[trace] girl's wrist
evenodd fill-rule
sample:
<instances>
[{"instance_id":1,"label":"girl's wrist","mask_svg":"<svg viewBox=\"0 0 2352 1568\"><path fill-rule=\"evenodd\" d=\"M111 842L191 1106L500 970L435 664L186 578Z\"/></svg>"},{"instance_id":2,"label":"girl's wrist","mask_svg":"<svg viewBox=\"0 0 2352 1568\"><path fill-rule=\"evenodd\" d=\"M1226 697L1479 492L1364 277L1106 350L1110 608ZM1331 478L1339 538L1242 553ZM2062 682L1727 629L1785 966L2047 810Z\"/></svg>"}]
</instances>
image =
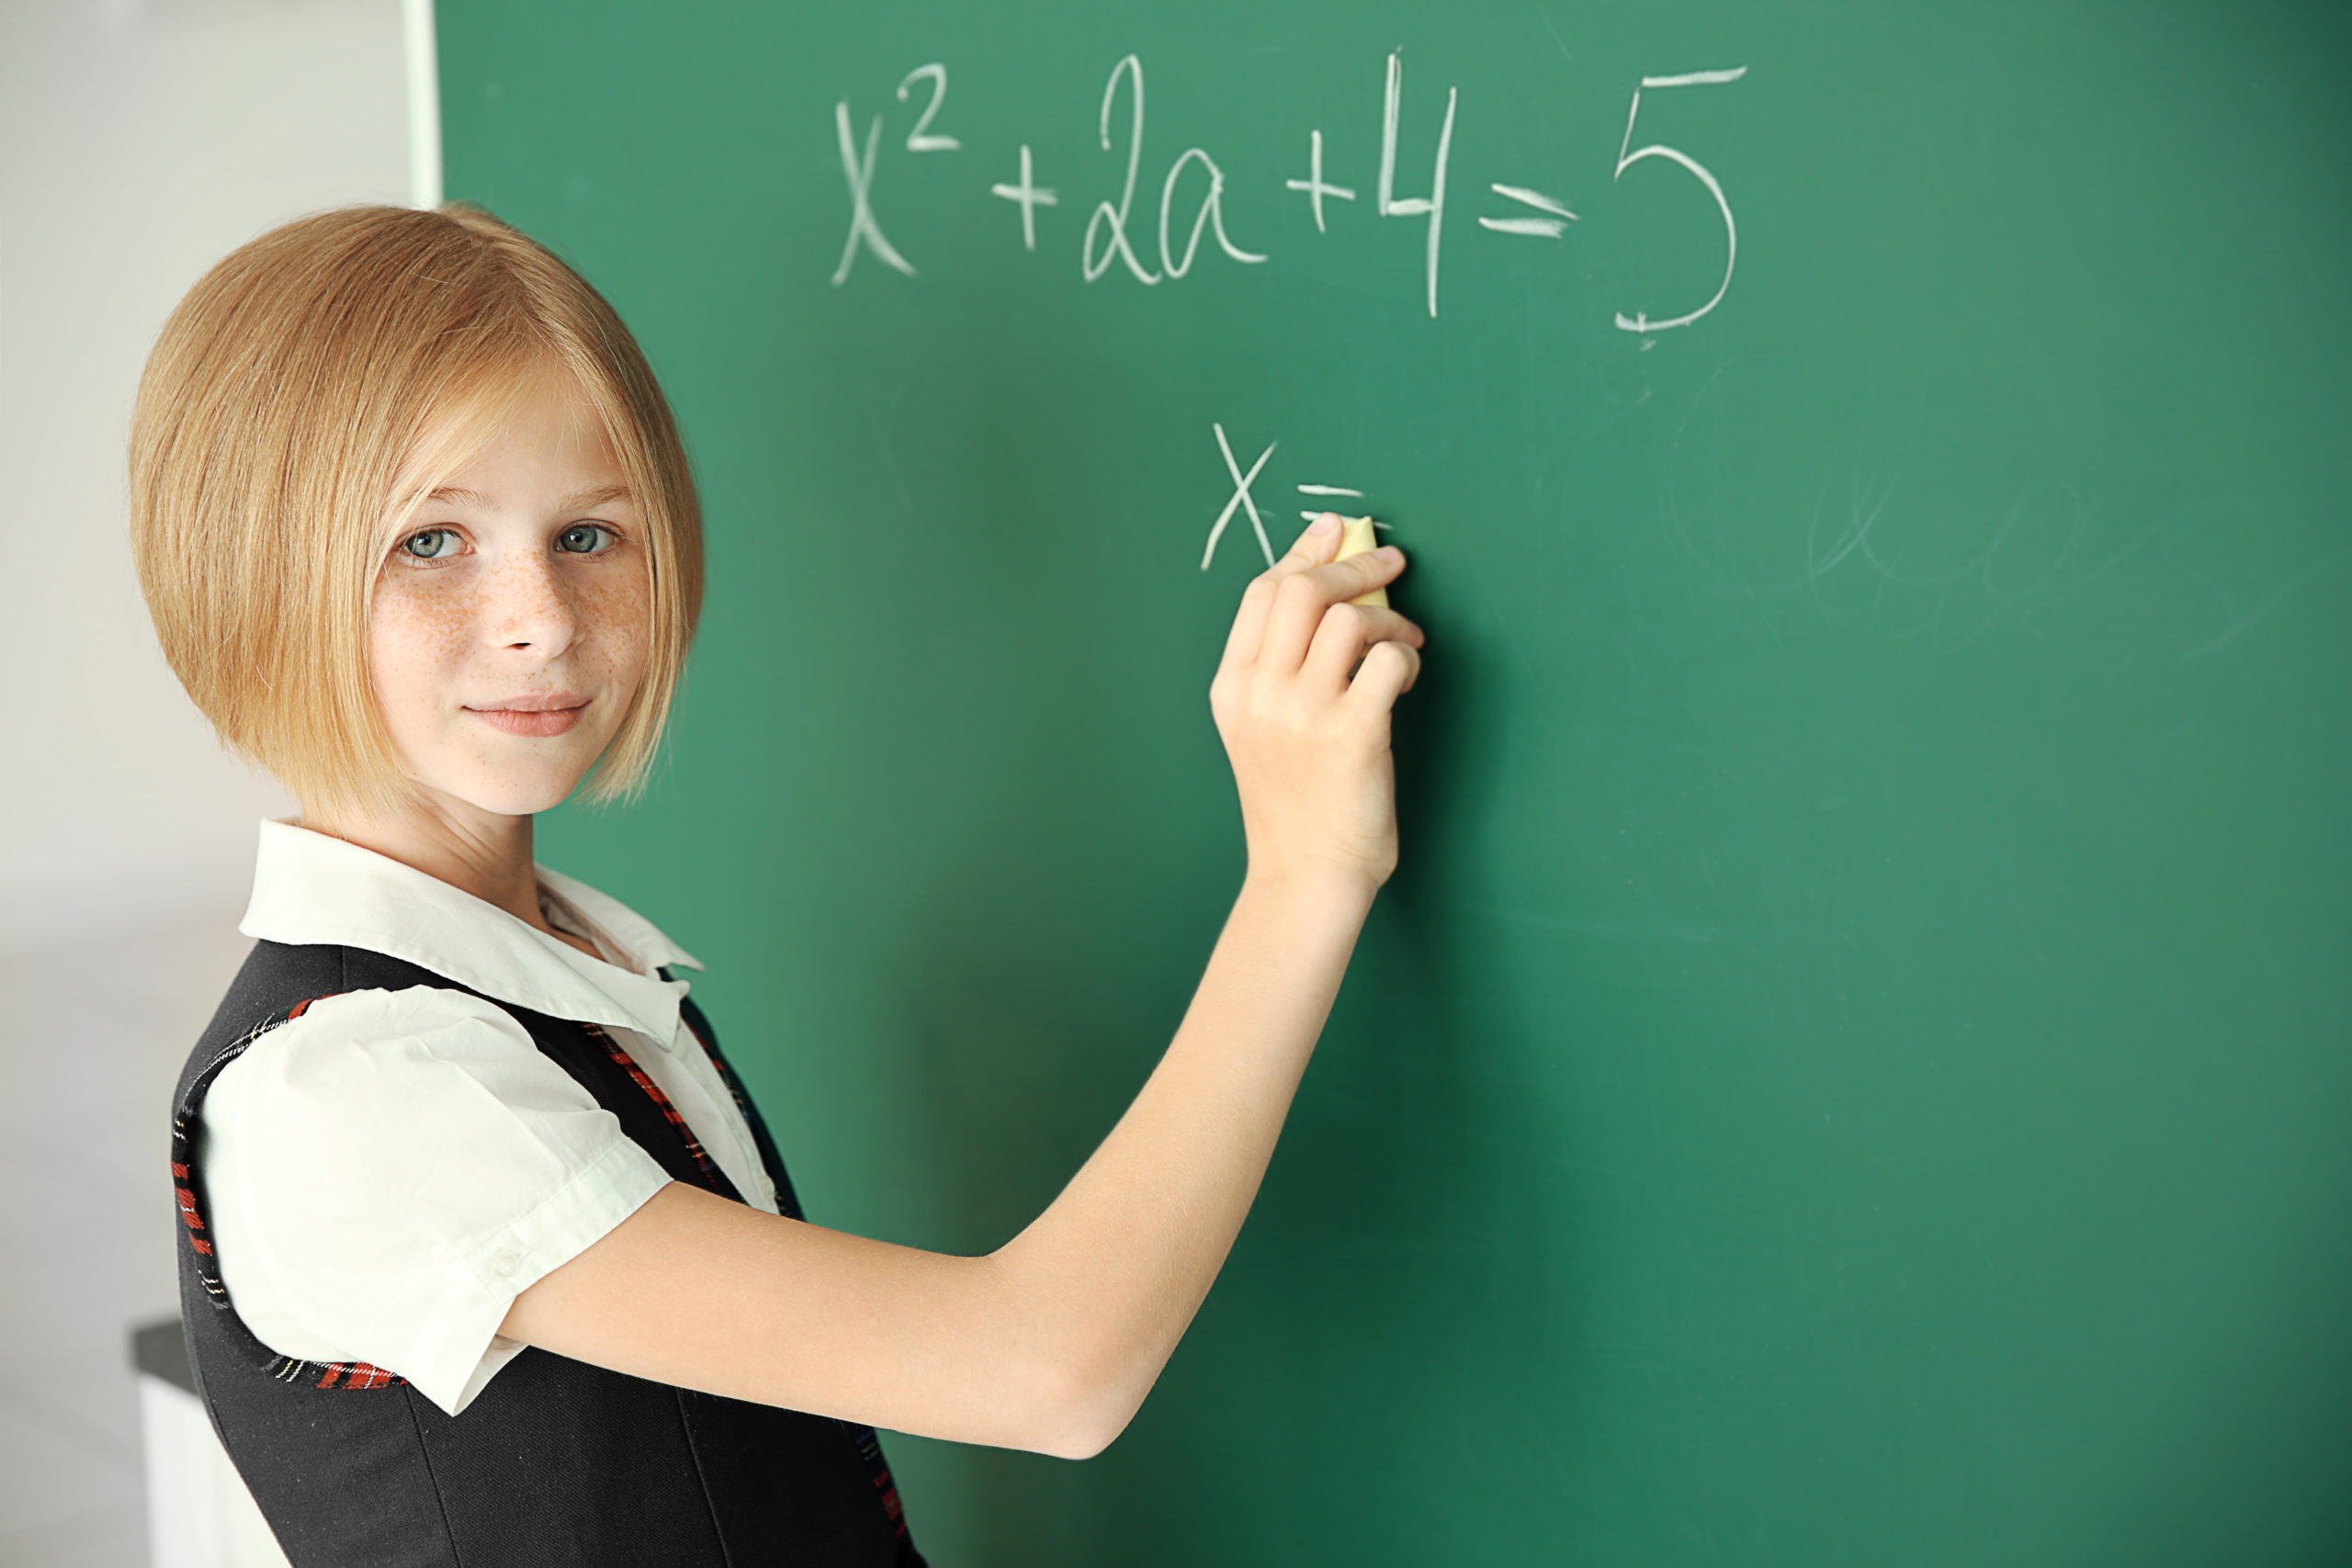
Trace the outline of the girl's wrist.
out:
<instances>
[{"instance_id":1,"label":"girl's wrist","mask_svg":"<svg viewBox=\"0 0 2352 1568\"><path fill-rule=\"evenodd\" d=\"M1330 860L1299 858L1262 862L1252 860L1244 877L1243 897L1293 907L1301 915L1324 915L1361 922L1373 904L1382 880L1370 866Z\"/></svg>"}]
</instances>

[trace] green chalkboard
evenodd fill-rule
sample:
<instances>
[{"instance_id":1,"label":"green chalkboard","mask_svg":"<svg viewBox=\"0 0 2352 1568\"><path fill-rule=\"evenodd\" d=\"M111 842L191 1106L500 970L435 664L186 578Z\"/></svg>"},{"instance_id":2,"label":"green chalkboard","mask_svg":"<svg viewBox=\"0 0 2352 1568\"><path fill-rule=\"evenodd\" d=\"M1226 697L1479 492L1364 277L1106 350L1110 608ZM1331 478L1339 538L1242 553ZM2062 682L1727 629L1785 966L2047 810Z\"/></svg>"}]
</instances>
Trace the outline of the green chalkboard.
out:
<instances>
[{"instance_id":1,"label":"green chalkboard","mask_svg":"<svg viewBox=\"0 0 2352 1568\"><path fill-rule=\"evenodd\" d=\"M1127 1435L1091 1463L896 1440L915 1530L940 1564L2305 1564L2352 1562L2352 49L2341 9L2260 4L1681 0L1656 5L780 6L744 0L446 0L440 18L448 186L554 244L615 299L667 380L706 486L714 586L668 762L640 806L551 820L543 856L635 901L711 965L698 986L778 1128L817 1218L914 1245L985 1251L1046 1204L1136 1089L1177 1021L1241 870L1238 820L1204 695L1226 620L1260 553L1247 505L1201 561L1240 469L1279 548L1317 485L1358 491L1416 562L1396 595L1432 637L1398 733L1404 865L1374 914L1252 1219L1196 1325Z\"/></svg>"}]
</instances>

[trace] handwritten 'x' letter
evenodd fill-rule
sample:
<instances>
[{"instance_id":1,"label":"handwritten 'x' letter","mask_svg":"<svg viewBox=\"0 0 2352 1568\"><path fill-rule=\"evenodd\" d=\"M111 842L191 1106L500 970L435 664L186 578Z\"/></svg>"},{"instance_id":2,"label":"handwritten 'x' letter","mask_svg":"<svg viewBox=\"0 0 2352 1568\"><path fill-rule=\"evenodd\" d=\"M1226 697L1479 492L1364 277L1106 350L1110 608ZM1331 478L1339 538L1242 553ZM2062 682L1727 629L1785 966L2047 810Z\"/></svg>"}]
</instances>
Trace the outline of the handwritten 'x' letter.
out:
<instances>
[{"instance_id":1,"label":"handwritten 'x' letter","mask_svg":"<svg viewBox=\"0 0 2352 1568\"><path fill-rule=\"evenodd\" d=\"M910 276L916 270L899 254L878 228L871 209L870 196L882 119L876 115L868 132L861 164L851 129L848 104L837 102L836 116L839 144L853 205L853 216L842 256L831 281L840 287L849 276L861 241L874 251L882 262Z\"/></svg>"},{"instance_id":2,"label":"handwritten 'x' letter","mask_svg":"<svg viewBox=\"0 0 2352 1568\"><path fill-rule=\"evenodd\" d=\"M1213 423L1213 430L1237 490L1226 504L1210 533L1201 566L1204 571L1210 566L1217 543L1238 507L1246 509L1269 569L1275 563L1264 525L1249 490L1278 444L1270 444L1244 476L1220 423Z\"/></svg>"}]
</instances>

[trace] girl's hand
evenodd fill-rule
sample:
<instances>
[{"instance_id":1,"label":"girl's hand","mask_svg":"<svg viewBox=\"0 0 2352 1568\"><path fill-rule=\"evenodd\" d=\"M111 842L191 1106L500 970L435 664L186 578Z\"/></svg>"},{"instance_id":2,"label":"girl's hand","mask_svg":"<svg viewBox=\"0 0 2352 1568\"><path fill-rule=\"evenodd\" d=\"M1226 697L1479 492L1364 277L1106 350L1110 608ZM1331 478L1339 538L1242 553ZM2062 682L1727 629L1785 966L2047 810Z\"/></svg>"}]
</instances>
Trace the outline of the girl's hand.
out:
<instances>
[{"instance_id":1,"label":"girl's hand","mask_svg":"<svg viewBox=\"0 0 2352 1568\"><path fill-rule=\"evenodd\" d=\"M1366 894L1384 884L1397 862L1389 715L1396 698L1417 680L1424 635L1419 626L1393 610L1346 603L1400 576L1405 558L1395 547L1334 561L1342 536L1338 516L1326 513L1245 592L1211 691L1211 706L1239 790L1251 876L1306 874L1360 878Z\"/></svg>"}]
</instances>

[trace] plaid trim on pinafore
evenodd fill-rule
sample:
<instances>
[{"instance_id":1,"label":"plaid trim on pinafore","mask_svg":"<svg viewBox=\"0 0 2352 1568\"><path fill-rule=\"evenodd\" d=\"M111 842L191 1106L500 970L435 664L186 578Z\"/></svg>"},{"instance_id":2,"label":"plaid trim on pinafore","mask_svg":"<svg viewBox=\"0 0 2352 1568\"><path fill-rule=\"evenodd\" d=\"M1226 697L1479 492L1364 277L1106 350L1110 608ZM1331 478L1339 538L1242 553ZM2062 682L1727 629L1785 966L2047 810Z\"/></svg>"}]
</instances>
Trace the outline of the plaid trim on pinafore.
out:
<instances>
[{"instance_id":1,"label":"plaid trim on pinafore","mask_svg":"<svg viewBox=\"0 0 2352 1568\"><path fill-rule=\"evenodd\" d=\"M205 1094L219 1073L265 1034L320 998L355 989L468 988L416 965L362 949L258 942L184 1070L175 1100L172 1166L186 1244L180 1250L183 1320L197 1384L221 1439L295 1568L380 1564L419 1568L650 1563L705 1568L784 1563L866 1568L922 1568L876 1434L852 1423L670 1387L531 1348L515 1357L456 1418L443 1414L403 1379L367 1364L305 1362L274 1353L244 1326L220 1276L193 1141ZM486 998L505 1010L672 1178L741 1201L666 1098L608 1031ZM769 1134L691 999L681 1011L741 1110L786 1216L801 1211Z\"/></svg>"}]
</instances>

